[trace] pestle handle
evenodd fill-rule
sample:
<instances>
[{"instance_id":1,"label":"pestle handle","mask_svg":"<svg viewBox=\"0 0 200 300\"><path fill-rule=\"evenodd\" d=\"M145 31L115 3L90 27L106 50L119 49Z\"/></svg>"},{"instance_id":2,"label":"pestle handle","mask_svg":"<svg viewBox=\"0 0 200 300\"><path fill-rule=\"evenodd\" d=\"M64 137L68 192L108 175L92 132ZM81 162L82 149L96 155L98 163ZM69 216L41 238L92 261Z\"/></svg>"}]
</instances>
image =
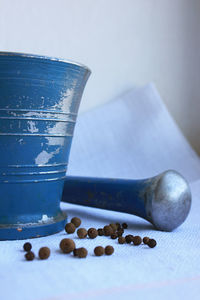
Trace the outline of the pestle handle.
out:
<instances>
[{"instance_id":1,"label":"pestle handle","mask_svg":"<svg viewBox=\"0 0 200 300\"><path fill-rule=\"evenodd\" d=\"M87 206L122 212L133 214L141 217L151 222L158 230L170 231L182 224L186 218L189 212L191 204L191 194L189 186L185 179L177 172L172 170L168 170L152 178L140 180L122 179L95 178L89 177L79 177L67 176L64 184L64 188L62 197L62 201L65 202Z\"/></svg>"}]
</instances>

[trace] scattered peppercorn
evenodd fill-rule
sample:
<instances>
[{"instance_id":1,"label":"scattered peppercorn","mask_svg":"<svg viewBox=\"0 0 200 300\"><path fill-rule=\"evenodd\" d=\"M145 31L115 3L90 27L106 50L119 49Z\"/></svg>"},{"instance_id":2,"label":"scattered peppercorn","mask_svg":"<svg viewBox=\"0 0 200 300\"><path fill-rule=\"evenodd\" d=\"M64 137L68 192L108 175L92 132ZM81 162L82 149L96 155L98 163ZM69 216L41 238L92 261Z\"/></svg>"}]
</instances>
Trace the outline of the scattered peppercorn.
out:
<instances>
[{"instance_id":1,"label":"scattered peppercorn","mask_svg":"<svg viewBox=\"0 0 200 300\"><path fill-rule=\"evenodd\" d=\"M121 237L122 236L122 232L118 231L116 233L118 237Z\"/></svg>"},{"instance_id":2,"label":"scattered peppercorn","mask_svg":"<svg viewBox=\"0 0 200 300\"><path fill-rule=\"evenodd\" d=\"M75 256L79 255L77 254L77 250L76 247L73 251L73 255Z\"/></svg>"},{"instance_id":3,"label":"scattered peppercorn","mask_svg":"<svg viewBox=\"0 0 200 300\"><path fill-rule=\"evenodd\" d=\"M128 227L127 223L123 223L122 226L123 229L127 229Z\"/></svg>"},{"instance_id":4,"label":"scattered peppercorn","mask_svg":"<svg viewBox=\"0 0 200 300\"><path fill-rule=\"evenodd\" d=\"M32 261L35 257L34 253L32 251L28 251L25 255L26 260L28 261Z\"/></svg>"},{"instance_id":5,"label":"scattered peppercorn","mask_svg":"<svg viewBox=\"0 0 200 300\"><path fill-rule=\"evenodd\" d=\"M105 225L103 229L104 231L104 235L106 236L110 236L113 232L113 230L111 226L109 225Z\"/></svg>"},{"instance_id":6,"label":"scattered peppercorn","mask_svg":"<svg viewBox=\"0 0 200 300\"><path fill-rule=\"evenodd\" d=\"M104 248L101 246L97 246L96 248L95 246L94 253L96 256L102 256L105 252Z\"/></svg>"},{"instance_id":7,"label":"scattered peppercorn","mask_svg":"<svg viewBox=\"0 0 200 300\"><path fill-rule=\"evenodd\" d=\"M71 234L75 232L76 228L74 224L72 223L67 223L65 226L65 231L69 234Z\"/></svg>"},{"instance_id":8,"label":"scattered peppercorn","mask_svg":"<svg viewBox=\"0 0 200 300\"><path fill-rule=\"evenodd\" d=\"M123 235L124 231L124 229L123 228L119 228L118 231L119 234Z\"/></svg>"},{"instance_id":9,"label":"scattered peppercorn","mask_svg":"<svg viewBox=\"0 0 200 300\"><path fill-rule=\"evenodd\" d=\"M148 244L149 240L149 237L144 237L143 239L143 243L146 244Z\"/></svg>"},{"instance_id":10,"label":"scattered peppercorn","mask_svg":"<svg viewBox=\"0 0 200 300\"><path fill-rule=\"evenodd\" d=\"M71 220L71 223L73 223L77 229L81 224L81 219L77 217L73 217Z\"/></svg>"},{"instance_id":11,"label":"scattered peppercorn","mask_svg":"<svg viewBox=\"0 0 200 300\"><path fill-rule=\"evenodd\" d=\"M117 233L113 233L111 236L111 239L115 239L119 236L118 235Z\"/></svg>"},{"instance_id":12,"label":"scattered peppercorn","mask_svg":"<svg viewBox=\"0 0 200 300\"><path fill-rule=\"evenodd\" d=\"M118 243L120 244L124 244L126 242L125 237L120 236L118 239Z\"/></svg>"},{"instance_id":13,"label":"scattered peppercorn","mask_svg":"<svg viewBox=\"0 0 200 300\"><path fill-rule=\"evenodd\" d=\"M77 230L77 234L80 239L86 238L87 236L87 230L84 228L80 228Z\"/></svg>"},{"instance_id":14,"label":"scattered peppercorn","mask_svg":"<svg viewBox=\"0 0 200 300\"><path fill-rule=\"evenodd\" d=\"M98 233L98 232L95 228L92 228L88 229L88 233L87 231L89 238L93 239L97 237Z\"/></svg>"},{"instance_id":15,"label":"scattered peppercorn","mask_svg":"<svg viewBox=\"0 0 200 300\"><path fill-rule=\"evenodd\" d=\"M106 246L105 249L105 254L108 255L112 255L114 251L114 248L113 247L109 245L110 246Z\"/></svg>"},{"instance_id":16,"label":"scattered peppercorn","mask_svg":"<svg viewBox=\"0 0 200 300\"><path fill-rule=\"evenodd\" d=\"M115 232L117 231L117 225L113 223L111 223L110 225L112 228L114 233Z\"/></svg>"},{"instance_id":17,"label":"scattered peppercorn","mask_svg":"<svg viewBox=\"0 0 200 300\"><path fill-rule=\"evenodd\" d=\"M75 248L75 244L73 240L66 238L62 240L61 239L60 245L60 249L61 249L63 253L68 253L72 252Z\"/></svg>"},{"instance_id":18,"label":"scattered peppercorn","mask_svg":"<svg viewBox=\"0 0 200 300\"><path fill-rule=\"evenodd\" d=\"M133 235L126 235L125 237L126 243L130 243L129 244L133 241Z\"/></svg>"},{"instance_id":19,"label":"scattered peppercorn","mask_svg":"<svg viewBox=\"0 0 200 300\"><path fill-rule=\"evenodd\" d=\"M134 236L133 239L133 243L136 247L136 245L140 245L142 242L142 240L140 236Z\"/></svg>"},{"instance_id":20,"label":"scattered peppercorn","mask_svg":"<svg viewBox=\"0 0 200 300\"><path fill-rule=\"evenodd\" d=\"M23 245L24 250L27 252L31 250L32 248L32 247L31 243L27 242Z\"/></svg>"},{"instance_id":21,"label":"scattered peppercorn","mask_svg":"<svg viewBox=\"0 0 200 300\"><path fill-rule=\"evenodd\" d=\"M104 234L104 232L102 228L100 228L96 231L98 231L98 235L101 236L105 235Z\"/></svg>"},{"instance_id":22,"label":"scattered peppercorn","mask_svg":"<svg viewBox=\"0 0 200 300\"><path fill-rule=\"evenodd\" d=\"M82 247L75 250L78 250L76 252L78 257L81 258L85 258L87 256L88 252L86 248Z\"/></svg>"},{"instance_id":23,"label":"scattered peppercorn","mask_svg":"<svg viewBox=\"0 0 200 300\"><path fill-rule=\"evenodd\" d=\"M152 239L149 239L148 243L147 244L150 248L154 248L157 244L156 240Z\"/></svg>"},{"instance_id":24,"label":"scattered peppercorn","mask_svg":"<svg viewBox=\"0 0 200 300\"><path fill-rule=\"evenodd\" d=\"M116 223L117 229L118 231L121 227L120 223Z\"/></svg>"},{"instance_id":25,"label":"scattered peppercorn","mask_svg":"<svg viewBox=\"0 0 200 300\"><path fill-rule=\"evenodd\" d=\"M40 248L40 249L38 254L40 259L45 260L43 259L48 259L48 258L50 255L50 249L47 247L44 247Z\"/></svg>"}]
</instances>

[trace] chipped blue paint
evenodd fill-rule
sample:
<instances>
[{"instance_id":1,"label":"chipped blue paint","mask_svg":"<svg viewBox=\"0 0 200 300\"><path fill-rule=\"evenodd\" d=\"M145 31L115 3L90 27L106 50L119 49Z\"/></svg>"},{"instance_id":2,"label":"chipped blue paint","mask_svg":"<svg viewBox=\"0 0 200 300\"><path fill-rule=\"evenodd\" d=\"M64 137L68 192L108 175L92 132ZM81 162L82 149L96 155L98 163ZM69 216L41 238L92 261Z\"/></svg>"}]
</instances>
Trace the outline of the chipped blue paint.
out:
<instances>
[{"instance_id":1,"label":"chipped blue paint","mask_svg":"<svg viewBox=\"0 0 200 300\"><path fill-rule=\"evenodd\" d=\"M18 53L0 52L0 173L0 239L21 239L51 234L63 229L67 217L60 209L60 202L63 186L63 181L65 177L76 118L83 90L91 71L81 64L48 57Z\"/></svg>"}]
</instances>

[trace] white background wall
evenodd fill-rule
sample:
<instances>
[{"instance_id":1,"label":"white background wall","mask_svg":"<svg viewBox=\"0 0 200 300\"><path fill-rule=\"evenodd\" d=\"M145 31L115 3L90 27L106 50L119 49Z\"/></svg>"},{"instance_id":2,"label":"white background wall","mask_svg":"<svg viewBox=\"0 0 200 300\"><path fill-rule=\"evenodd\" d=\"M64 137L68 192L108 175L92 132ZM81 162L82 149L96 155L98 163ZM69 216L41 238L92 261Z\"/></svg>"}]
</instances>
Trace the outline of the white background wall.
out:
<instances>
[{"instance_id":1,"label":"white background wall","mask_svg":"<svg viewBox=\"0 0 200 300\"><path fill-rule=\"evenodd\" d=\"M88 110L100 104L110 100L134 86L142 85L151 81L155 83L169 110L195 149L200 153L200 120L199 116L200 108L200 13L200 0L55 0L0 0L0 50L9 51L17 51L61 57L81 62L89 66L93 73L87 85L81 106L81 112Z\"/></svg>"}]
</instances>

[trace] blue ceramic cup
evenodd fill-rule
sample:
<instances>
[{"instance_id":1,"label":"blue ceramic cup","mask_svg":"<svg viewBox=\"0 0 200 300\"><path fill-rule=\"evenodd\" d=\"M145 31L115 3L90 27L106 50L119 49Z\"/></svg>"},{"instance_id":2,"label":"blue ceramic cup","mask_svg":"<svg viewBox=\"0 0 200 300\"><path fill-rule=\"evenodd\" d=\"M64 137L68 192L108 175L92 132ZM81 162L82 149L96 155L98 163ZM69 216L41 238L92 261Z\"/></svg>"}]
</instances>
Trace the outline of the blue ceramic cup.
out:
<instances>
[{"instance_id":1,"label":"blue ceramic cup","mask_svg":"<svg viewBox=\"0 0 200 300\"><path fill-rule=\"evenodd\" d=\"M60 203L74 129L78 110L82 94L90 72L88 68L80 64L48 57L18 53L0 52L0 239L21 239L48 235L62 230L66 222L66 214L60 210Z\"/></svg>"}]
</instances>

